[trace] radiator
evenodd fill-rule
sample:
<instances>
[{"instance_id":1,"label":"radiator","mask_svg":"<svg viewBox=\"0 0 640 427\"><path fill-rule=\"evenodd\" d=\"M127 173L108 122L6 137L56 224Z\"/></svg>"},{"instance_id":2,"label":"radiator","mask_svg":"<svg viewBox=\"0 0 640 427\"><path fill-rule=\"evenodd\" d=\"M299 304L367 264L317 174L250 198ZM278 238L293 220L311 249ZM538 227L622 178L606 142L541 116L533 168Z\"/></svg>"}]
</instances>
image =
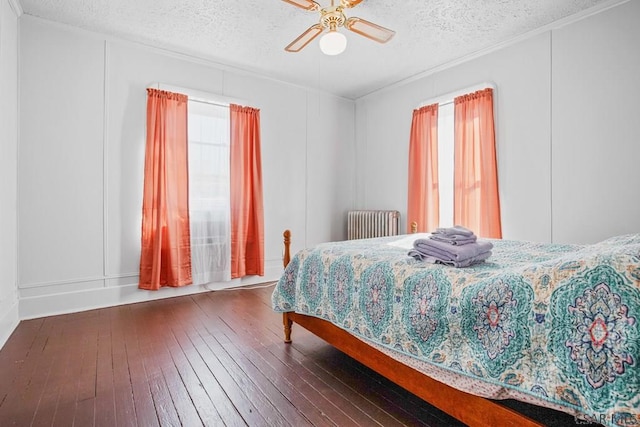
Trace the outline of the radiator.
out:
<instances>
[{"instance_id":1,"label":"radiator","mask_svg":"<svg viewBox=\"0 0 640 427\"><path fill-rule=\"evenodd\" d=\"M400 212L393 210L359 210L348 212L347 223L347 239L360 239L377 237L398 235Z\"/></svg>"}]
</instances>

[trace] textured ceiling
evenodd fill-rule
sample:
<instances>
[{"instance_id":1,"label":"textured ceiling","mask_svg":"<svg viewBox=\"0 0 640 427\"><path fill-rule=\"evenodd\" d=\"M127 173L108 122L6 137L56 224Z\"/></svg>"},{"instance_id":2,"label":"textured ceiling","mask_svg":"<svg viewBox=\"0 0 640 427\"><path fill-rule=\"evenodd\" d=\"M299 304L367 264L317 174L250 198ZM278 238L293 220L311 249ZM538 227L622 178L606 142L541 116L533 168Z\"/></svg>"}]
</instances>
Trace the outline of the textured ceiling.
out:
<instances>
[{"instance_id":1,"label":"textured ceiling","mask_svg":"<svg viewBox=\"0 0 640 427\"><path fill-rule=\"evenodd\" d=\"M206 59L293 83L323 90L354 99L396 82L514 38L561 19L593 7L610 5L617 0L368 0L346 11L347 16L356 16L395 30L396 36L386 44L379 44L342 29L348 39L347 51L335 57L324 56L319 50L317 39L297 54L283 51L286 45L310 26L318 22L318 12L308 12L279 0L19 0L26 14ZM317 0L324 8L331 0Z\"/></svg>"}]
</instances>

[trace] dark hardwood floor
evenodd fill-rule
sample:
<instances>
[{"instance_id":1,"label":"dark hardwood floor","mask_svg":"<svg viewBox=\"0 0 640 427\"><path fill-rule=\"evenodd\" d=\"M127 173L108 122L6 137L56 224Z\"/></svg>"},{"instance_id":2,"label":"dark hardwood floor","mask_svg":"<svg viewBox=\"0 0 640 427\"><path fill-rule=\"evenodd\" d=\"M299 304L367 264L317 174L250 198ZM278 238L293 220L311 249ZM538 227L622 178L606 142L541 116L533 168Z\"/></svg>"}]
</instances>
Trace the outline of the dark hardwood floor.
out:
<instances>
[{"instance_id":1,"label":"dark hardwood floor","mask_svg":"<svg viewBox=\"0 0 640 427\"><path fill-rule=\"evenodd\" d=\"M270 297L273 287L221 291L31 320L21 322L0 353L0 426L234 426L355 426L454 426L460 423L388 381L294 324L293 344L284 344L281 317L270 309ZM565 415L562 424L574 418Z\"/></svg>"}]
</instances>

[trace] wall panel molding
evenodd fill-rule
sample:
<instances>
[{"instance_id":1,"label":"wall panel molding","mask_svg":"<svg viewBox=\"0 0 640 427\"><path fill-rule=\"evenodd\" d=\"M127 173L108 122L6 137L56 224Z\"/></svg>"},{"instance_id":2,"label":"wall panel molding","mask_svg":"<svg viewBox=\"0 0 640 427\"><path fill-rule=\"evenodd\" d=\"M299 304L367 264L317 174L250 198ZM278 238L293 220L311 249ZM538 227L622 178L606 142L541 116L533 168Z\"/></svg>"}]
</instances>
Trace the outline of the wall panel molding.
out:
<instances>
[{"instance_id":1,"label":"wall panel molding","mask_svg":"<svg viewBox=\"0 0 640 427\"><path fill-rule=\"evenodd\" d=\"M192 294L258 285L278 280L283 272L282 259L265 260L265 276L250 276L228 282L220 282L203 285L192 285L179 288L162 288L157 291L146 291L138 289L138 273L114 275L108 277L80 279L74 281L47 283L20 289L19 308L20 320L29 319L47 316L71 313L125 304L136 303ZM0 318L0 340L3 332L2 328L5 322ZM17 320L18 303L15 307Z\"/></svg>"}]
</instances>

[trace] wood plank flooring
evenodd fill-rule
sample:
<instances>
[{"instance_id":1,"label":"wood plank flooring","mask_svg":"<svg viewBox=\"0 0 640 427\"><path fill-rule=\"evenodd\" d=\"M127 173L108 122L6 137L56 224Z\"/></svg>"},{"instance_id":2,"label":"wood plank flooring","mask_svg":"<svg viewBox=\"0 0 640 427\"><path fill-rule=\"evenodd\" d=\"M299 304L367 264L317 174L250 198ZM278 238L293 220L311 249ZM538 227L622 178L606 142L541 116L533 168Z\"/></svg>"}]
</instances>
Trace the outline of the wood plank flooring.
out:
<instances>
[{"instance_id":1,"label":"wood plank flooring","mask_svg":"<svg viewBox=\"0 0 640 427\"><path fill-rule=\"evenodd\" d=\"M381 377L294 324L293 344L283 344L281 316L270 309L272 287L221 291L31 320L21 322L0 353L0 426L290 426L456 426L460 423ZM544 416L554 421L553 425L576 425L571 416L548 411Z\"/></svg>"}]
</instances>

